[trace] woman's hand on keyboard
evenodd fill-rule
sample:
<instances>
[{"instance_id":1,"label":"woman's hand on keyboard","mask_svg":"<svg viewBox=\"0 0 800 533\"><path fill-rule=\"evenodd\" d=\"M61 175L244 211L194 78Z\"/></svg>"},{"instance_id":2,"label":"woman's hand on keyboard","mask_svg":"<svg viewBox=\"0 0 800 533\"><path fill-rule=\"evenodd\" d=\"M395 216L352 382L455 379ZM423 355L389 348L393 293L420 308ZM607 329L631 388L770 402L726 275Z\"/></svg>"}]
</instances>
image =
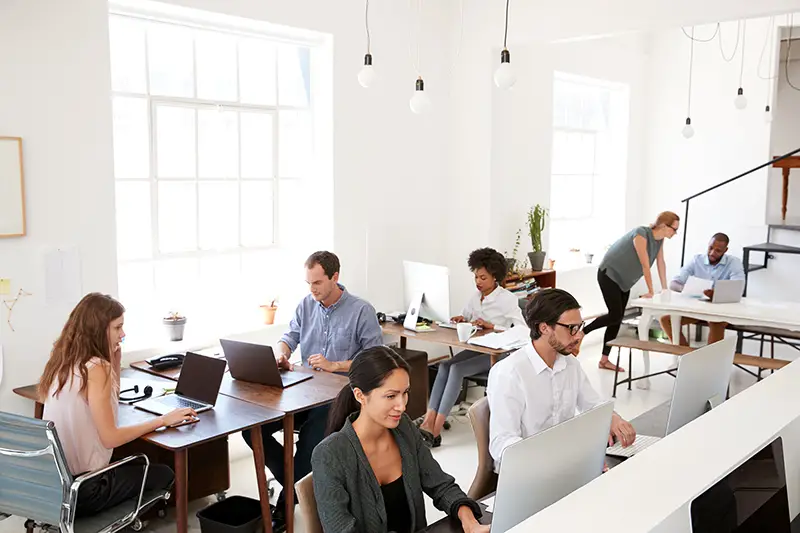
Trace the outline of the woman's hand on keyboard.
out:
<instances>
[{"instance_id":1,"label":"woman's hand on keyboard","mask_svg":"<svg viewBox=\"0 0 800 533\"><path fill-rule=\"evenodd\" d=\"M184 422L188 422L197 416L197 414L192 408L180 408L172 411L161 417L162 425L165 426L170 426Z\"/></svg>"}]
</instances>

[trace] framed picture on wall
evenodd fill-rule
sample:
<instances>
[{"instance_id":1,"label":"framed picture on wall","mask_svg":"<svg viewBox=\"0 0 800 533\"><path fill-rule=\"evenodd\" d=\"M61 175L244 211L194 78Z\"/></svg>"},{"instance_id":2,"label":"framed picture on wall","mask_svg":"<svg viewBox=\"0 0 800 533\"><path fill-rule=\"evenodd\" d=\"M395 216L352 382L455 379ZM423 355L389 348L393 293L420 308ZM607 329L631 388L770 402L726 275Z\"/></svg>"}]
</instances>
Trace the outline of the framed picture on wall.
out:
<instances>
[{"instance_id":1,"label":"framed picture on wall","mask_svg":"<svg viewBox=\"0 0 800 533\"><path fill-rule=\"evenodd\" d=\"M0 137L0 238L25 236L26 230L23 159L22 139L18 137Z\"/></svg>"}]
</instances>

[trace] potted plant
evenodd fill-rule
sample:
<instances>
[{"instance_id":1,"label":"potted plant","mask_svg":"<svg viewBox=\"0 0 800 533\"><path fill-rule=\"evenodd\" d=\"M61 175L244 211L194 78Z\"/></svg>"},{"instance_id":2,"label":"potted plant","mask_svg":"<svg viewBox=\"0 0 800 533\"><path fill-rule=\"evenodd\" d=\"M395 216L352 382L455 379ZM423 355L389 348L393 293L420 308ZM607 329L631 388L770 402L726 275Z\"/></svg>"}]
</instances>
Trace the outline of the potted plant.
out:
<instances>
[{"instance_id":1,"label":"potted plant","mask_svg":"<svg viewBox=\"0 0 800 533\"><path fill-rule=\"evenodd\" d=\"M270 325L274 324L275 316L277 309L277 299L273 298L269 304L270 305L261 305L260 308L262 312L263 320L265 325Z\"/></svg>"},{"instance_id":2,"label":"potted plant","mask_svg":"<svg viewBox=\"0 0 800 533\"><path fill-rule=\"evenodd\" d=\"M169 339L172 341L179 341L183 340L186 318L176 311L171 311L168 316L163 319L163 323L167 331Z\"/></svg>"},{"instance_id":3,"label":"potted plant","mask_svg":"<svg viewBox=\"0 0 800 533\"><path fill-rule=\"evenodd\" d=\"M529 210L527 218L527 223L533 251L528 254L533 271L540 271L543 269L546 253L542 248L542 233L545 227L545 219L548 215L548 211L539 204L537 204Z\"/></svg>"},{"instance_id":4,"label":"potted plant","mask_svg":"<svg viewBox=\"0 0 800 533\"><path fill-rule=\"evenodd\" d=\"M516 231L514 248L510 257L506 254L504 254L507 266L507 270L509 274L515 272L515 268L517 261L517 255L521 241L521 228Z\"/></svg>"}]
</instances>

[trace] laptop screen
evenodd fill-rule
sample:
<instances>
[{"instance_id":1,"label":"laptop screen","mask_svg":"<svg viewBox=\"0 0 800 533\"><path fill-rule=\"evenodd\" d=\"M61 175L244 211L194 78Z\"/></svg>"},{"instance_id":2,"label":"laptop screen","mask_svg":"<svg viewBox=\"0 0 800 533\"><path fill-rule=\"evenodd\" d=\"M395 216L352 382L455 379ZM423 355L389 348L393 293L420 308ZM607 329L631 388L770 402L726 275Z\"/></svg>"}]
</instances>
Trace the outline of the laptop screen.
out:
<instances>
[{"instance_id":1,"label":"laptop screen","mask_svg":"<svg viewBox=\"0 0 800 533\"><path fill-rule=\"evenodd\" d=\"M176 389L176 394L192 399L214 405L216 401L226 367L226 360L203 356L191 352L187 352L184 360Z\"/></svg>"}]
</instances>

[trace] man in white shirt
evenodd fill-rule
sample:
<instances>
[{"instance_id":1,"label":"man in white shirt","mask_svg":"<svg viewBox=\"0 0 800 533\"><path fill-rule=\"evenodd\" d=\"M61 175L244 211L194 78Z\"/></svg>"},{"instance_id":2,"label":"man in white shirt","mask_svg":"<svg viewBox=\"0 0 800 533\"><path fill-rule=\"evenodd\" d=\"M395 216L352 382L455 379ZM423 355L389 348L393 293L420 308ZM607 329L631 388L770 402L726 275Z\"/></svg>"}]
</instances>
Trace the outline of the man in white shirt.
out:
<instances>
[{"instance_id":1,"label":"man in white shirt","mask_svg":"<svg viewBox=\"0 0 800 533\"><path fill-rule=\"evenodd\" d=\"M490 372L487 391L490 408L490 451L498 471L503 450L513 444L575 416L576 412L583 412L597 406L603 401L592 387L579 362L572 354L583 338L583 322L579 304L571 294L559 289L547 289L538 293L525 308L525 319L530 331L532 342L495 365ZM634 442L636 434L632 425L614 412L612 419L609 446L616 440L627 446Z\"/></svg>"}]
</instances>

